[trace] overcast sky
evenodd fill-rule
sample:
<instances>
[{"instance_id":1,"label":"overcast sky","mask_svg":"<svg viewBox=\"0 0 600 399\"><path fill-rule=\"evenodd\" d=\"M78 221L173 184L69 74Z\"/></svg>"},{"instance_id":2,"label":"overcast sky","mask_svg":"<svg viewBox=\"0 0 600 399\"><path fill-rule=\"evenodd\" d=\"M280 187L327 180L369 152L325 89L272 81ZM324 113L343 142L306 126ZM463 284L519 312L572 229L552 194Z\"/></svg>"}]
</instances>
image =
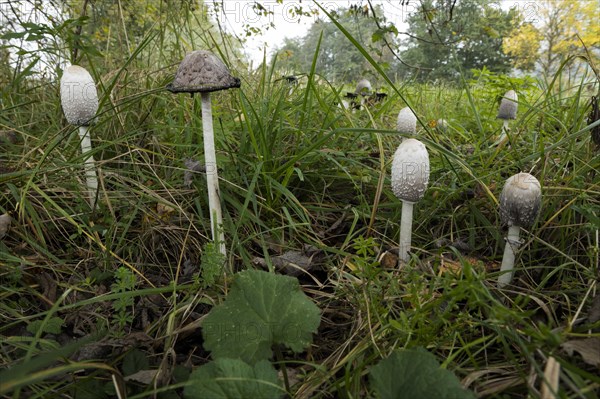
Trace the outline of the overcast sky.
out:
<instances>
[{"instance_id":1,"label":"overcast sky","mask_svg":"<svg viewBox=\"0 0 600 399\"><path fill-rule=\"evenodd\" d=\"M250 36L244 47L249 57L257 64L262 60L264 48L268 53L282 44L285 37L299 37L304 35L317 17L296 17L290 12L297 6L301 6L305 9L318 10L314 2L309 0L284 0L282 5L275 0L259 1L271 13L267 16L257 15L253 8L254 0L205 0L205 4L218 3L219 11L212 14L218 19L228 32L245 37L244 25L252 25L258 27L263 27L263 34ZM374 6L381 5L389 22L393 22L400 31L405 30L407 16L411 14L419 4L418 0L371 0ZM522 11L526 18L535 18L535 10L538 6L535 1L527 0L497 0L498 7L509 9L515 7ZM319 3L328 10L347 8L351 5L362 4L363 6L369 3L365 0L320 0ZM274 23L274 28L264 29L269 23Z\"/></svg>"},{"instance_id":2,"label":"overcast sky","mask_svg":"<svg viewBox=\"0 0 600 399\"><path fill-rule=\"evenodd\" d=\"M255 13L252 0L205 0L205 4L215 3L219 4L219 10L213 14L230 33L245 37L245 25L251 25L262 28L263 34L249 36L244 47L249 57L257 64L262 60L263 52L266 47L267 55L277 47L281 46L285 38L300 37L306 34L311 24L316 20L317 16L309 17L300 17L293 15L292 10L297 6L301 6L306 10L319 10L313 1L285 0L280 4L274 0L260 2L266 9L273 13L266 16L260 16ZM403 6L401 0L372 0L373 5L380 4L384 6L386 17L391 21L395 23L398 29L404 29L404 23L406 13L411 11L416 4L414 0ZM351 5L361 3L367 6L367 1L345 0L324 0L319 3L328 10L347 8ZM265 29L272 23L274 28ZM320 11L321 17L325 15Z\"/></svg>"}]
</instances>

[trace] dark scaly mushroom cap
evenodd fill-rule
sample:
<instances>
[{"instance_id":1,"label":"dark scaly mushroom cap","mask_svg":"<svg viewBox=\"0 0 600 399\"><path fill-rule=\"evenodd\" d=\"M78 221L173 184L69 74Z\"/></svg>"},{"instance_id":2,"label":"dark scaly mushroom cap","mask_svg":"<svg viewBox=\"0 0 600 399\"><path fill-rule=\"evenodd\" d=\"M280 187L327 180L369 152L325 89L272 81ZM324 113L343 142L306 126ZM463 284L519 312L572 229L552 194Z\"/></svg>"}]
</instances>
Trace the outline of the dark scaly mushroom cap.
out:
<instances>
[{"instance_id":1,"label":"dark scaly mushroom cap","mask_svg":"<svg viewBox=\"0 0 600 399\"><path fill-rule=\"evenodd\" d=\"M519 173L510 177L506 182L500 196L500 215L503 223L512 226L528 227L532 225L540 210L541 204L541 187L539 182L535 177L528 173Z\"/></svg>"},{"instance_id":2,"label":"dark scaly mushroom cap","mask_svg":"<svg viewBox=\"0 0 600 399\"><path fill-rule=\"evenodd\" d=\"M394 155L391 172L391 184L393 193L400 199L404 201L415 202L419 201L423 197L428 185L430 169L428 152L424 144L418 140L410 138L403 141L399 146Z\"/></svg>"},{"instance_id":3,"label":"dark scaly mushroom cap","mask_svg":"<svg viewBox=\"0 0 600 399\"><path fill-rule=\"evenodd\" d=\"M513 90L509 90L504 96L501 101L498 111L497 118L505 120L512 120L516 119L518 104L518 98L517 93Z\"/></svg>"},{"instance_id":4,"label":"dark scaly mushroom cap","mask_svg":"<svg viewBox=\"0 0 600 399\"><path fill-rule=\"evenodd\" d=\"M210 92L229 89L230 88L239 88L241 84L240 79L232 76L227 67L219 58L209 51L201 50L197 50L188 54L180 64L178 70L172 83L166 86L168 90L174 93L184 92L188 93L205 92Z\"/></svg>"}]
</instances>

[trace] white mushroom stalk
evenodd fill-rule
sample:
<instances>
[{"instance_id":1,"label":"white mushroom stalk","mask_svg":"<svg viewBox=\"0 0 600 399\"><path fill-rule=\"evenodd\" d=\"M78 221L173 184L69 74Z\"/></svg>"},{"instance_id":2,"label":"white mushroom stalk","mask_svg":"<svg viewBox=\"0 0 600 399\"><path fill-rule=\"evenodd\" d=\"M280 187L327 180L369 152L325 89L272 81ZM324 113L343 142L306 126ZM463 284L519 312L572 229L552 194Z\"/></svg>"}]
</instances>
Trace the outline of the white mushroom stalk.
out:
<instances>
[{"instance_id":1,"label":"white mushroom stalk","mask_svg":"<svg viewBox=\"0 0 600 399\"><path fill-rule=\"evenodd\" d=\"M203 129L205 161L208 195L211 225L211 233L214 241L218 243L220 251L224 256L226 254L224 233L223 228L223 223L218 176L218 171L214 139L212 108L210 92L201 93L202 122Z\"/></svg>"},{"instance_id":2,"label":"white mushroom stalk","mask_svg":"<svg viewBox=\"0 0 600 399\"><path fill-rule=\"evenodd\" d=\"M508 90L505 94L501 101L498 111L497 118L503 120L502 132L500 136L494 145L498 145L503 143L507 138L507 133L509 130L509 120L515 120L516 118L518 106L518 98L517 93L513 90Z\"/></svg>"},{"instance_id":3,"label":"white mushroom stalk","mask_svg":"<svg viewBox=\"0 0 600 399\"><path fill-rule=\"evenodd\" d=\"M520 229L529 227L533 224L539 213L541 204L541 186L539 182L535 177L528 173L519 173L510 177L506 182L500 196L500 214L502 222L508 225L508 233L506 239L506 243L497 287L501 288L507 285L512 281L515 258L515 256L521 244L520 238Z\"/></svg>"},{"instance_id":4,"label":"white mushroom stalk","mask_svg":"<svg viewBox=\"0 0 600 399\"><path fill-rule=\"evenodd\" d=\"M418 140L410 138L403 141L396 150L392 163L391 180L392 191L402 202L402 212L400 229L399 252L399 257L401 261L408 262L410 257L409 253L411 248L412 234L413 204L423 198L428 185L430 168L428 152L424 144Z\"/></svg>"},{"instance_id":5,"label":"white mushroom stalk","mask_svg":"<svg viewBox=\"0 0 600 399\"><path fill-rule=\"evenodd\" d=\"M401 109L398 115L397 120L397 130L401 133L409 134L412 135L416 134L417 119L416 116L410 108L411 107L406 107Z\"/></svg>"},{"instance_id":6,"label":"white mushroom stalk","mask_svg":"<svg viewBox=\"0 0 600 399\"><path fill-rule=\"evenodd\" d=\"M226 256L226 250L223 226L223 222L219 188L218 171L214 139L211 98L210 92L240 87L240 80L232 76L224 63L211 52L203 50L197 50L188 54L181 63L172 83L168 85L167 89L174 93L201 93L203 135L208 195L212 240L217 243L221 253Z\"/></svg>"},{"instance_id":7,"label":"white mushroom stalk","mask_svg":"<svg viewBox=\"0 0 600 399\"><path fill-rule=\"evenodd\" d=\"M81 145L82 154L84 158L84 164L86 183L88 191L88 196L92 210L95 206L98 188L98 181L95 168L95 162L92 153L92 149L91 140L89 132L89 126L92 122L98 109L98 97L96 88L92 77L85 68L75 65L71 65L64 72L60 82L61 104L66 118L69 123L79 127L79 134Z\"/></svg>"}]
</instances>

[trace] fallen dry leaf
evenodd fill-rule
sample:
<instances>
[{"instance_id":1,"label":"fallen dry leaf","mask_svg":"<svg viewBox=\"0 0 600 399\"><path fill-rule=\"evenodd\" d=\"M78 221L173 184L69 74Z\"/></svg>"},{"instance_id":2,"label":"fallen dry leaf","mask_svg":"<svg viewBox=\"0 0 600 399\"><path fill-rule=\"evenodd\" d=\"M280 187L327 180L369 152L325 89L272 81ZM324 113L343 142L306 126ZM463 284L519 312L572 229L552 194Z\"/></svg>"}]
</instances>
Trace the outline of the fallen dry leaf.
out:
<instances>
[{"instance_id":1,"label":"fallen dry leaf","mask_svg":"<svg viewBox=\"0 0 600 399\"><path fill-rule=\"evenodd\" d=\"M303 272L307 272L312 269L319 263L322 252L316 248L311 246L307 246L301 251L296 251L292 250L284 252L282 255L271 257L271 263L279 272L292 276L300 276ZM253 263L262 267L267 267L266 259L259 257L253 258Z\"/></svg>"},{"instance_id":2,"label":"fallen dry leaf","mask_svg":"<svg viewBox=\"0 0 600 399\"><path fill-rule=\"evenodd\" d=\"M587 318L589 322L593 324L600 320L600 295L597 295L594 299L590 308L588 312L588 316Z\"/></svg>"},{"instance_id":3,"label":"fallen dry leaf","mask_svg":"<svg viewBox=\"0 0 600 399\"><path fill-rule=\"evenodd\" d=\"M574 340L568 341L562 344L561 347L571 357L575 351L583 358L584 362L590 365L600 368L600 338L596 337L578 340Z\"/></svg>"},{"instance_id":4,"label":"fallen dry leaf","mask_svg":"<svg viewBox=\"0 0 600 399\"><path fill-rule=\"evenodd\" d=\"M142 384L149 385L153 382L159 370L141 370L137 372L124 378L125 381L134 381Z\"/></svg>"},{"instance_id":5,"label":"fallen dry leaf","mask_svg":"<svg viewBox=\"0 0 600 399\"><path fill-rule=\"evenodd\" d=\"M560 363L558 363L554 357L550 356L547 360L546 365L544 372L544 380L542 381L541 394L541 399L553 399L558 398L559 383L560 369Z\"/></svg>"},{"instance_id":6,"label":"fallen dry leaf","mask_svg":"<svg viewBox=\"0 0 600 399\"><path fill-rule=\"evenodd\" d=\"M7 233L10 227L12 220L11 216L7 213L3 213L5 214L0 215L0 239L3 239L4 237Z\"/></svg>"},{"instance_id":7,"label":"fallen dry leaf","mask_svg":"<svg viewBox=\"0 0 600 399\"><path fill-rule=\"evenodd\" d=\"M393 252L390 250L391 251L386 251L380 255L379 259L378 260L382 268L387 269L394 269L397 267L399 258L397 254L397 250Z\"/></svg>"},{"instance_id":8,"label":"fallen dry leaf","mask_svg":"<svg viewBox=\"0 0 600 399\"><path fill-rule=\"evenodd\" d=\"M189 188L193 182L193 178L195 173L205 172L206 170L205 166L198 161L193 159L187 159L183 161L186 168L184 172L184 185Z\"/></svg>"}]
</instances>

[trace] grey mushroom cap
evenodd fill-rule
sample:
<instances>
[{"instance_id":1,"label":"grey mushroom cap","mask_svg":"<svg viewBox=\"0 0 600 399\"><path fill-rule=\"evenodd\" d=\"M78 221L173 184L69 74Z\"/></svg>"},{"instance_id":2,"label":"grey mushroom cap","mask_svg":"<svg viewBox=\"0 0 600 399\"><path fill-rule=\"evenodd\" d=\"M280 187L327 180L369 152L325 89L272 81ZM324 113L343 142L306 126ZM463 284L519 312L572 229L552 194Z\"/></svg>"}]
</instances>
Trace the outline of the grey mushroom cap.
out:
<instances>
[{"instance_id":1,"label":"grey mushroom cap","mask_svg":"<svg viewBox=\"0 0 600 399\"><path fill-rule=\"evenodd\" d=\"M416 128L417 120L416 116L413 112L410 107L406 107L401 109L398 115L397 120L397 130L401 133L412 134L416 134Z\"/></svg>"},{"instance_id":2,"label":"grey mushroom cap","mask_svg":"<svg viewBox=\"0 0 600 399\"><path fill-rule=\"evenodd\" d=\"M539 182L535 177L528 173L519 173L510 177L506 182L500 195L500 214L502 222L510 226L528 227L532 225L540 211L541 203L541 186Z\"/></svg>"},{"instance_id":3,"label":"grey mushroom cap","mask_svg":"<svg viewBox=\"0 0 600 399\"><path fill-rule=\"evenodd\" d=\"M363 94L367 95L371 93L372 89L371 83L366 79L361 79L357 84L355 91L355 94Z\"/></svg>"},{"instance_id":4,"label":"grey mushroom cap","mask_svg":"<svg viewBox=\"0 0 600 399\"><path fill-rule=\"evenodd\" d=\"M93 79L87 70L80 66L76 65L70 65L63 73L60 83L61 104L66 118L69 123L76 126L87 126L92 123L98 108L98 97L96 87Z\"/></svg>"},{"instance_id":5,"label":"grey mushroom cap","mask_svg":"<svg viewBox=\"0 0 600 399\"><path fill-rule=\"evenodd\" d=\"M441 118L436 121L436 128L441 131L446 132L448 128L449 125L446 119Z\"/></svg>"},{"instance_id":6,"label":"grey mushroom cap","mask_svg":"<svg viewBox=\"0 0 600 399\"><path fill-rule=\"evenodd\" d=\"M394 155L391 172L391 184L393 193L400 199L404 201L416 202L422 199L427 188L430 172L430 168L428 152L424 144L418 140L410 138L403 141L397 149Z\"/></svg>"},{"instance_id":7,"label":"grey mushroom cap","mask_svg":"<svg viewBox=\"0 0 600 399\"><path fill-rule=\"evenodd\" d=\"M196 50L186 55L186 56L180 64L175 76L174 81L167 86L167 90L176 93L184 92L188 93L205 92L211 92L233 88L239 88L241 85L240 79L232 76L228 68L217 56L210 52L205 50Z\"/></svg>"},{"instance_id":8,"label":"grey mushroom cap","mask_svg":"<svg viewBox=\"0 0 600 399\"><path fill-rule=\"evenodd\" d=\"M517 93L513 90L509 90L504 96L501 101L498 111L497 118L505 120L512 120L516 119L518 104L518 98Z\"/></svg>"}]
</instances>

